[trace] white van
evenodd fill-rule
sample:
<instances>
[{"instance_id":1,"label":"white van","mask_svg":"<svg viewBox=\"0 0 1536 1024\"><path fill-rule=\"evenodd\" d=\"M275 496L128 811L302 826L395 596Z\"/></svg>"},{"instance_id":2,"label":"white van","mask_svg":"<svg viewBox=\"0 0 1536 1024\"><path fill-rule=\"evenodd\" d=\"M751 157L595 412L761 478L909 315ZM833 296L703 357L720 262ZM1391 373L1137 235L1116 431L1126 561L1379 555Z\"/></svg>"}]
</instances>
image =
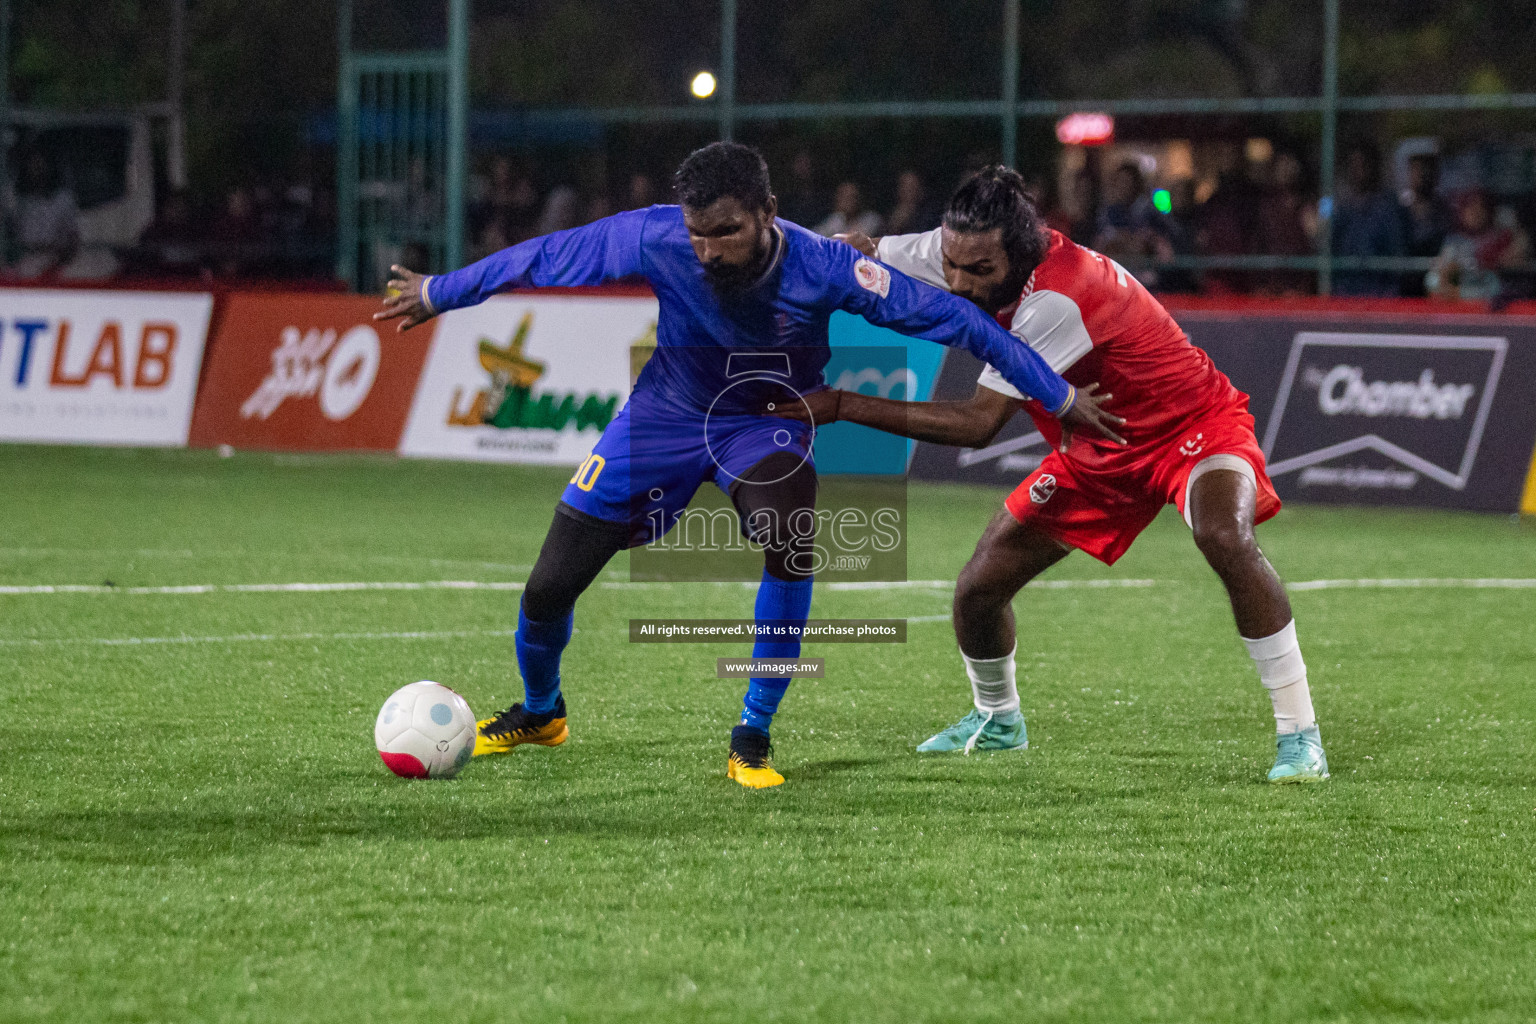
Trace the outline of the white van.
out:
<instances>
[{"instance_id":1,"label":"white van","mask_svg":"<svg viewBox=\"0 0 1536 1024\"><path fill-rule=\"evenodd\" d=\"M115 250L131 249L155 216L152 123L150 114L134 112L74 113L11 108L6 140L8 180L3 187L6 210L14 209L14 181L22 155L40 150L60 172L75 196L79 212L79 248L73 260L59 272L61 277L85 280L108 278L121 268Z\"/></svg>"}]
</instances>

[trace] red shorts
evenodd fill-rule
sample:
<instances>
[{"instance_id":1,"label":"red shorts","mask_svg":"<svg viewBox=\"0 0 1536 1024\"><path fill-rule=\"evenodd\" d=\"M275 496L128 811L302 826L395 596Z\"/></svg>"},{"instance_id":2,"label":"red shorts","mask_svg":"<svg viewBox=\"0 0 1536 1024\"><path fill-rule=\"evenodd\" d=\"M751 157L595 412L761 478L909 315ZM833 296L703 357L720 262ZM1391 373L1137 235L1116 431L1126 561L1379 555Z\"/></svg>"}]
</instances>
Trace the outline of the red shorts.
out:
<instances>
[{"instance_id":1,"label":"red shorts","mask_svg":"<svg viewBox=\"0 0 1536 1024\"><path fill-rule=\"evenodd\" d=\"M1115 563L1168 503L1175 504L1188 520L1185 504L1191 471L1213 456L1228 456L1208 468L1224 468L1219 464L1234 455L1252 468L1257 492L1255 523L1263 522L1277 513L1282 505L1266 472L1264 457L1254 433L1254 422L1245 401L1190 420L1183 430L1162 441L1114 453L1112 468L1092 469L1053 450L1006 500L1006 507L1019 523L1032 526L1070 547L1080 549L1109 565Z\"/></svg>"}]
</instances>

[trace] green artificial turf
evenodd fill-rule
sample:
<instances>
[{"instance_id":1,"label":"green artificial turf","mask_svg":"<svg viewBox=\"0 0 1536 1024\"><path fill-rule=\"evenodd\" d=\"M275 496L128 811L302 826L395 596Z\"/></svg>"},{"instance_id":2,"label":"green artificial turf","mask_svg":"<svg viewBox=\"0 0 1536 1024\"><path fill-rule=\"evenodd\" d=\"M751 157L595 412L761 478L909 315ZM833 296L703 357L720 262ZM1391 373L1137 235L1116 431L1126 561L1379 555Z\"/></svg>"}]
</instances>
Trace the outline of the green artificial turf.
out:
<instances>
[{"instance_id":1,"label":"green artificial turf","mask_svg":"<svg viewBox=\"0 0 1536 1024\"><path fill-rule=\"evenodd\" d=\"M565 666L572 741L473 763L455 782L404 782L387 774L370 745L374 714L391 689L421 677L453 685L483 715L520 696L510 641L517 594L491 591L0 594L0 1021L1341 1021L1528 1021L1536 1017L1536 657L1536 589L1322 589L1292 595L1334 779L1307 789L1261 785L1274 751L1268 702L1233 631L1224 596L1175 515L1163 516L1112 571L1077 554L1049 579L1153 579L1145 588L1028 590L1018 599L1020 684L1033 746L1023 753L920 758L911 748L970 703L938 589L818 592L815 617L912 616L906 645L820 645L828 676L793 684L774 729L783 788L749 793L725 779L725 740L739 708L740 683L714 679L714 657L745 648L627 643L629 617L751 616L751 589L699 584L595 588L583 599ZM325 457L0 447L0 586L525 579L568 471ZM1506 517L1295 507L1259 531L1267 553L1286 578L1536 577L1536 528ZM954 578L1000 493L914 484L910 577Z\"/></svg>"}]
</instances>

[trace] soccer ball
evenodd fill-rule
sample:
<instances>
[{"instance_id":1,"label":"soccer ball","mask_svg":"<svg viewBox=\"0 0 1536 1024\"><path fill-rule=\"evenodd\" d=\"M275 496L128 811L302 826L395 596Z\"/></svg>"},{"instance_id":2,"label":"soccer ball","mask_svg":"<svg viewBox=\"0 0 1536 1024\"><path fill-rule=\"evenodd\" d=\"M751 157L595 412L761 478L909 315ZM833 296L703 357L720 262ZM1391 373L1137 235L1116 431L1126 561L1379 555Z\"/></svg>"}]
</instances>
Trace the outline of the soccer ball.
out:
<instances>
[{"instance_id":1,"label":"soccer ball","mask_svg":"<svg viewBox=\"0 0 1536 1024\"><path fill-rule=\"evenodd\" d=\"M376 720L375 739L377 749L386 766L397 775L408 778L453 778L472 757L476 734L476 722L465 700L450 689L432 681L419 681L400 688L386 700Z\"/></svg>"}]
</instances>

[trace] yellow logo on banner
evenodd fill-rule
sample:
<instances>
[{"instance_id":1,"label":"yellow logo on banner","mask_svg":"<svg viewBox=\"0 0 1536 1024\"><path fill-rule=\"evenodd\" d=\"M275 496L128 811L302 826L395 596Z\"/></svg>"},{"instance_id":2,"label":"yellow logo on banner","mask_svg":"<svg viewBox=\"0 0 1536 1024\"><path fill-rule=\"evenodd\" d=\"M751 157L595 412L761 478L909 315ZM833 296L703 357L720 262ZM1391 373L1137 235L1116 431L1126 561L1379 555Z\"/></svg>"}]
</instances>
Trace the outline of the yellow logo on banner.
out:
<instances>
[{"instance_id":1,"label":"yellow logo on banner","mask_svg":"<svg viewBox=\"0 0 1536 1024\"><path fill-rule=\"evenodd\" d=\"M1528 475L1521 505L1521 512L1528 514L1536 514L1536 453L1533 453L1532 465Z\"/></svg>"},{"instance_id":2,"label":"yellow logo on banner","mask_svg":"<svg viewBox=\"0 0 1536 1024\"><path fill-rule=\"evenodd\" d=\"M449 426L491 426L503 429L514 427L561 430L572 424L576 430L605 428L615 415L620 395L533 393L533 387L546 371L546 364L528 357L524 351L533 323L533 311L528 311L522 316L512 337L503 348L487 337L478 340L478 361L491 378L490 387L476 392L465 411L462 402L462 389L456 388L445 420Z\"/></svg>"}]
</instances>

